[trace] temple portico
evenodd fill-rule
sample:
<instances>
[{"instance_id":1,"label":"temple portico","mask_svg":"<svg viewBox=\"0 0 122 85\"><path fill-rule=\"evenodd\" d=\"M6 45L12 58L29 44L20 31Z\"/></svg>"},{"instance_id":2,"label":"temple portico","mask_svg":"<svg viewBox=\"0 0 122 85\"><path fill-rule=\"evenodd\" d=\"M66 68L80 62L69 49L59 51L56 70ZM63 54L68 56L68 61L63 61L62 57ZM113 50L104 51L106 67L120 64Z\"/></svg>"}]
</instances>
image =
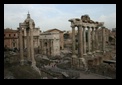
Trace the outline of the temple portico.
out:
<instances>
[{"instance_id":1,"label":"temple portico","mask_svg":"<svg viewBox=\"0 0 122 85\"><path fill-rule=\"evenodd\" d=\"M70 23L71 21L72 35L72 56L71 66L73 67L72 65L79 64L77 65L79 68L85 66L87 69L87 65L86 61L87 63L86 59L87 61L86 57L87 55L90 56L95 56L93 55L97 52L99 52L98 39L98 29L99 27L103 27L104 22L103 24L103 22L95 22L92 20L89 19L91 18L87 15L83 15L82 17L81 15L81 19L75 18L69 20ZM75 27L79 28L78 29L78 56L76 56L75 49ZM105 35L104 28L103 28L102 39L102 44L103 46L102 51L104 54L105 48L105 37L104 39ZM88 50L86 47L86 30L88 30ZM95 61L98 66L100 60L100 63L102 59L101 58L99 59L100 58L95 58L94 63ZM75 63L76 61L80 63ZM88 52L86 51L87 49L88 51Z\"/></svg>"}]
</instances>

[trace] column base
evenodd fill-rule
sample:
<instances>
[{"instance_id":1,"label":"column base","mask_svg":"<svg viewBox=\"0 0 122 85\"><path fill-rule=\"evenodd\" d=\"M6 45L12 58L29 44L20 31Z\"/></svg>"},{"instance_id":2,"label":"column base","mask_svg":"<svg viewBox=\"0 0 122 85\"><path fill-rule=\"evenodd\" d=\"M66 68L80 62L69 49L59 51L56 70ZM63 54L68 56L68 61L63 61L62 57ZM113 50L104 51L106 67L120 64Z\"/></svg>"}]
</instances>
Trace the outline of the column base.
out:
<instances>
[{"instance_id":1,"label":"column base","mask_svg":"<svg viewBox=\"0 0 122 85\"><path fill-rule=\"evenodd\" d=\"M85 58L79 58L79 68L86 70L88 69L87 64Z\"/></svg>"},{"instance_id":2,"label":"column base","mask_svg":"<svg viewBox=\"0 0 122 85\"><path fill-rule=\"evenodd\" d=\"M34 61L33 60L31 65L32 67L36 66L36 62Z\"/></svg>"},{"instance_id":3,"label":"column base","mask_svg":"<svg viewBox=\"0 0 122 85\"><path fill-rule=\"evenodd\" d=\"M23 65L24 65L24 60L20 60L20 64Z\"/></svg>"},{"instance_id":4,"label":"column base","mask_svg":"<svg viewBox=\"0 0 122 85\"><path fill-rule=\"evenodd\" d=\"M33 67L35 71L36 70L39 74L41 77L41 71L38 69L40 68L38 68L34 65L32 65L32 69Z\"/></svg>"}]
</instances>

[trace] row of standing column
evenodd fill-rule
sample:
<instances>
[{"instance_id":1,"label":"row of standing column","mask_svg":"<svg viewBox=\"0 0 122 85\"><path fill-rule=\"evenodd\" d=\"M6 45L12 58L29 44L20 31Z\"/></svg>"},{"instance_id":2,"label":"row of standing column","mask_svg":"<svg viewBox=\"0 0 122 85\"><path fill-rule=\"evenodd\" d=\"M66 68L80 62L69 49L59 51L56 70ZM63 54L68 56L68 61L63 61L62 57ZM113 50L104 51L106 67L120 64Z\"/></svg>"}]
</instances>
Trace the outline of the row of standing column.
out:
<instances>
[{"instance_id":1,"label":"row of standing column","mask_svg":"<svg viewBox=\"0 0 122 85\"><path fill-rule=\"evenodd\" d=\"M92 35L91 37L91 32L90 27L86 27L88 28L88 54L92 54L93 53L94 54L96 52L101 52L99 51L98 40L98 27L92 27ZM82 55L86 55L86 30L84 29L87 29L83 26L78 26L78 53L80 58L84 56ZM72 44L73 42L72 47L72 51L74 58L75 56L75 27L72 27L72 42L73 40ZM106 29L102 28L102 36L101 34L102 38L102 50L104 53L105 49L105 30ZM83 27L83 32L82 30Z\"/></svg>"},{"instance_id":2,"label":"row of standing column","mask_svg":"<svg viewBox=\"0 0 122 85\"><path fill-rule=\"evenodd\" d=\"M31 61L32 62L32 66L35 66L36 64L34 57L34 53L33 42L33 36L32 32L33 34L33 29L32 28L29 30L27 30L27 57L28 61ZM21 60L20 61L22 66L24 63L24 57L23 54L24 54L23 50L24 52L23 47L23 39L22 35L23 37L21 25L19 29L20 35L19 34L20 46L20 56ZM29 36L30 36L30 37L29 38Z\"/></svg>"}]
</instances>

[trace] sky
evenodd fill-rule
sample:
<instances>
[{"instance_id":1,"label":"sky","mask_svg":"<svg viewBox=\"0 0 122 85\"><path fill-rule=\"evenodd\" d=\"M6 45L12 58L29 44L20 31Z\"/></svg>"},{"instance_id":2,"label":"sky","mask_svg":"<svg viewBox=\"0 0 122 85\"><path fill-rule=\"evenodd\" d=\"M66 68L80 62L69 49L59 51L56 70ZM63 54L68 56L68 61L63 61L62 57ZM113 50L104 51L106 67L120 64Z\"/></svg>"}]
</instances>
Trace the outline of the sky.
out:
<instances>
[{"instance_id":1,"label":"sky","mask_svg":"<svg viewBox=\"0 0 122 85\"><path fill-rule=\"evenodd\" d=\"M27 18L28 10L31 17L34 21L35 23L35 27L39 27L41 29L39 30L45 31L47 30L56 28L63 31L66 30L66 31L71 30L71 26L70 28L71 23L68 20L72 18L81 18L81 16L86 14L89 15L90 19L94 21L103 22L104 22L104 26L109 29L116 28L116 4L4 4L4 29L7 28L17 29L18 26L19 28L19 23L25 22L23 21Z\"/></svg>"}]
</instances>

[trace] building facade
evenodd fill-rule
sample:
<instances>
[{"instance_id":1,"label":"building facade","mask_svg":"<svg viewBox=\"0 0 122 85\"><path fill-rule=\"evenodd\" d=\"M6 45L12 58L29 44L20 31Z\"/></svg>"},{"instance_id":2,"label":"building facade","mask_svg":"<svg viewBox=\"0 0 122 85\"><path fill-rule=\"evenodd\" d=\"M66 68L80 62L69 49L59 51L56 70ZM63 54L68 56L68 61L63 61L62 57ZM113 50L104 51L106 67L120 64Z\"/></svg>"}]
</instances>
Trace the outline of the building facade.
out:
<instances>
[{"instance_id":1,"label":"building facade","mask_svg":"<svg viewBox=\"0 0 122 85\"><path fill-rule=\"evenodd\" d=\"M7 29L4 29L4 47L7 47L11 49L18 48L19 44L18 39L18 32L19 31L15 30L9 28L5 28Z\"/></svg>"},{"instance_id":2,"label":"building facade","mask_svg":"<svg viewBox=\"0 0 122 85\"><path fill-rule=\"evenodd\" d=\"M63 31L62 31L58 29L49 29L51 30L47 30L46 32L50 32L51 33L56 32L60 34L60 49L64 49L64 40Z\"/></svg>"},{"instance_id":3,"label":"building facade","mask_svg":"<svg viewBox=\"0 0 122 85\"><path fill-rule=\"evenodd\" d=\"M40 43L39 50L40 54L50 56L59 56L60 54L60 34L56 32L57 33L53 33L45 32L46 33L41 33L40 36Z\"/></svg>"}]
</instances>

